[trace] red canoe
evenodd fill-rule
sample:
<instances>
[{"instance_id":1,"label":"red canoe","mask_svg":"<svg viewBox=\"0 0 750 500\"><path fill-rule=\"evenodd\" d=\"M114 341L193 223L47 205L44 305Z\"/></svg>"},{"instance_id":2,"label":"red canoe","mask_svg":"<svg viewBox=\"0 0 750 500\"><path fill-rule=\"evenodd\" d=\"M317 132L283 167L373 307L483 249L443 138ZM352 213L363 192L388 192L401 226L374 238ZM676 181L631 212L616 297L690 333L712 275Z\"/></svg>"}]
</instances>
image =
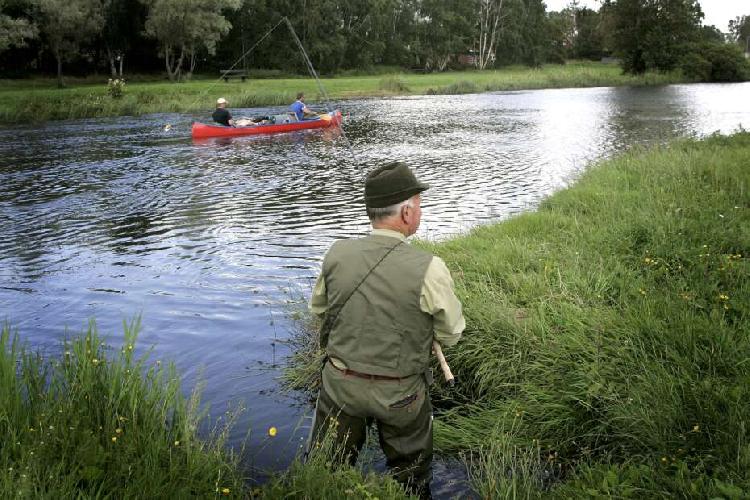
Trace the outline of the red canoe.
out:
<instances>
[{"instance_id":1,"label":"red canoe","mask_svg":"<svg viewBox=\"0 0 750 500\"><path fill-rule=\"evenodd\" d=\"M299 121L294 121L286 123L265 124L243 127L230 127L219 125L212 125L194 122L192 126L192 138L230 137L263 134L269 134L311 129L326 128L340 125L342 118L341 112L337 110L323 115L316 119Z\"/></svg>"}]
</instances>

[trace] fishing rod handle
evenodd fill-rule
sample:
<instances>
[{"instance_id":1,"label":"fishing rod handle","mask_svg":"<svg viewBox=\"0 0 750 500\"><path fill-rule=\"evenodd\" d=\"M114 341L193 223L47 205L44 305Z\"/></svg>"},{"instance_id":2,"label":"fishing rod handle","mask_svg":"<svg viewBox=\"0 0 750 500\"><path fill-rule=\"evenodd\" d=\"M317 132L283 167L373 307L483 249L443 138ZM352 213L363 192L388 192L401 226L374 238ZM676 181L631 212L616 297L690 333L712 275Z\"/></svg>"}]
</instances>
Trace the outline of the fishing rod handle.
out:
<instances>
[{"instance_id":1,"label":"fishing rod handle","mask_svg":"<svg viewBox=\"0 0 750 500\"><path fill-rule=\"evenodd\" d=\"M438 360L445 379L448 384L452 386L455 384L455 378L445 358L440 345L437 341L433 340L433 350Z\"/></svg>"}]
</instances>

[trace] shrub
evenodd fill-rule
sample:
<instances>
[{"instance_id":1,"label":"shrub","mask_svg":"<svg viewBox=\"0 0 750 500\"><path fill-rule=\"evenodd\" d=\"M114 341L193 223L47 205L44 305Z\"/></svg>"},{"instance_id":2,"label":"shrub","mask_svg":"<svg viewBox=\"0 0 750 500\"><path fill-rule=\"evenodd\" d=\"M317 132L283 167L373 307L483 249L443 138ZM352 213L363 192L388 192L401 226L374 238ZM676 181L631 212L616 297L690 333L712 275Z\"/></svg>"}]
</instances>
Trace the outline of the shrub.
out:
<instances>
[{"instance_id":1,"label":"shrub","mask_svg":"<svg viewBox=\"0 0 750 500\"><path fill-rule=\"evenodd\" d=\"M681 60L680 66L685 76L698 81L723 82L731 82L744 81L750 78L750 65L744 57L742 51L735 45L719 43L701 43L693 46Z\"/></svg>"},{"instance_id":2,"label":"shrub","mask_svg":"<svg viewBox=\"0 0 750 500\"><path fill-rule=\"evenodd\" d=\"M124 93L125 81L124 79L109 79L107 85L107 93L114 99L118 99L122 97Z\"/></svg>"},{"instance_id":3,"label":"shrub","mask_svg":"<svg viewBox=\"0 0 750 500\"><path fill-rule=\"evenodd\" d=\"M401 77L397 76L388 76L380 80L378 84L378 89L382 90L394 92L408 92L409 88Z\"/></svg>"}]
</instances>

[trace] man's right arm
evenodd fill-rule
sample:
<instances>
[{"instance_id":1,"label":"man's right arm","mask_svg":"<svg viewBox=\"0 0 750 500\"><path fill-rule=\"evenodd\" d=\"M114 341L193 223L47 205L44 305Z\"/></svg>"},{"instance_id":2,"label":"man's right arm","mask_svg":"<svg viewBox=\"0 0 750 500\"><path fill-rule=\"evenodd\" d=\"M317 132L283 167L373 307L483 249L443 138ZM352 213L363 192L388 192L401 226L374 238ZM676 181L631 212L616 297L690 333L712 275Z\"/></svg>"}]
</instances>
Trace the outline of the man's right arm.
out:
<instances>
[{"instance_id":1,"label":"man's right arm","mask_svg":"<svg viewBox=\"0 0 750 500\"><path fill-rule=\"evenodd\" d=\"M434 256L425 275L424 281L420 298L420 306L421 310L433 316L433 323L434 339L443 346L448 347L454 345L458 342L465 327L465 320L463 316L461 304L454 292L454 284L450 272L442 259Z\"/></svg>"}]
</instances>

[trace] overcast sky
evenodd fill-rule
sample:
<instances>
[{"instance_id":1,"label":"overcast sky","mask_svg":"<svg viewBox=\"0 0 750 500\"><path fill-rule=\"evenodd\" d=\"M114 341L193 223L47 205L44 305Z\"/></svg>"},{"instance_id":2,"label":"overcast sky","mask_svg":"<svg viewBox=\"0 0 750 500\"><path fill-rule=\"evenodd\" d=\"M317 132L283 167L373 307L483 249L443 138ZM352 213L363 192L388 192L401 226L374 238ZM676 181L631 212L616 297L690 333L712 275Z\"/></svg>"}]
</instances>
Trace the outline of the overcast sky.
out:
<instances>
[{"instance_id":1,"label":"overcast sky","mask_svg":"<svg viewBox=\"0 0 750 500\"><path fill-rule=\"evenodd\" d=\"M704 20L704 25L714 25L722 31L727 33L729 20L739 16L745 15L750 16L750 1L746 0L698 0L705 15ZM559 11L566 7L570 2L570 0L544 0L547 6L547 11ZM600 5L599 0L579 0L579 5L598 10Z\"/></svg>"}]
</instances>

